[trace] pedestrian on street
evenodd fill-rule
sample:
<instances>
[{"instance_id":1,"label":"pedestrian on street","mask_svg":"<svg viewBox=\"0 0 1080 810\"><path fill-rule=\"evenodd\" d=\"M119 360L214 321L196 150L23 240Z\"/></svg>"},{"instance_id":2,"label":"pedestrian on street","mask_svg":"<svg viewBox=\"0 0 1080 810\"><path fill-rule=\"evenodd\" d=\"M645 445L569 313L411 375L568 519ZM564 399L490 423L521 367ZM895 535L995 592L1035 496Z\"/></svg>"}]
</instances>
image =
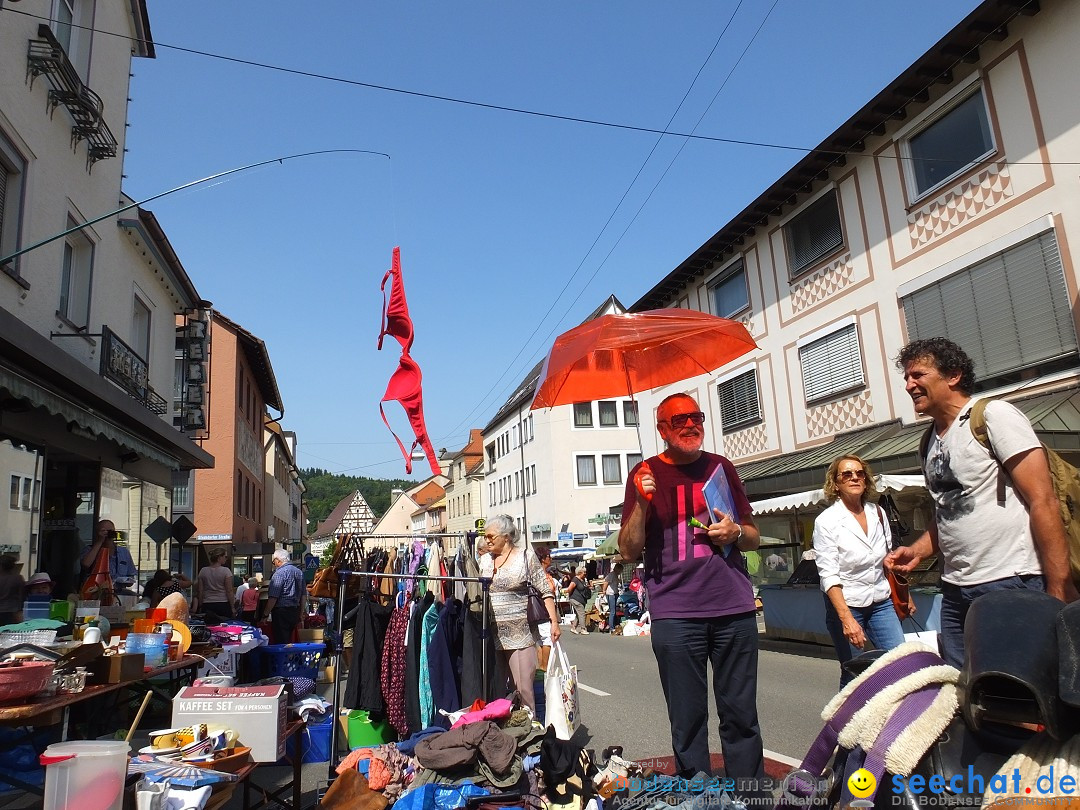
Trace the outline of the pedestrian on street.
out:
<instances>
[{"instance_id":1,"label":"pedestrian on street","mask_svg":"<svg viewBox=\"0 0 1080 810\"><path fill-rule=\"evenodd\" d=\"M705 415L691 396L677 393L661 401L657 413L657 429L667 448L638 465L627 478L619 543L622 559L636 560L644 552L644 580L647 585L652 622L651 641L668 710L677 774L686 777L712 773L708 740L708 667L711 663L726 776L735 780L737 794L757 792L765 772L757 708L758 631L753 588L742 552L756 550L761 540L741 481L729 459L703 451ZM719 478L722 471L734 513L708 512L702 491L705 483ZM708 528L698 530L686 521L691 515Z\"/></svg>"},{"instance_id":2,"label":"pedestrian on street","mask_svg":"<svg viewBox=\"0 0 1080 810\"><path fill-rule=\"evenodd\" d=\"M228 553L222 548L216 548L209 553L209 565L202 567L197 574L195 586L195 596L198 611L202 613L210 612L223 619L232 618L234 598L233 573L224 563Z\"/></svg>"},{"instance_id":3,"label":"pedestrian on street","mask_svg":"<svg viewBox=\"0 0 1080 810\"><path fill-rule=\"evenodd\" d=\"M860 650L864 649L868 636L878 650L888 651L904 642L904 634L892 602L890 586L884 572L883 562L891 547L891 531L883 510L867 498L877 492L869 466L859 456L845 455L834 460L827 471L824 486L825 499L832 504L815 519L813 541L821 589L824 595L826 623L841 667L840 689L855 677L843 666ZM914 613L914 604L909 597L909 610Z\"/></svg>"},{"instance_id":4,"label":"pedestrian on street","mask_svg":"<svg viewBox=\"0 0 1080 810\"><path fill-rule=\"evenodd\" d=\"M911 544L890 552L886 563L901 573L909 573L925 558L940 553L942 560L941 648L945 662L960 668L964 661L964 624L972 601L990 591L1016 589L1042 590L1068 603L1079 598L1070 574L1067 543L1046 455L1027 417L1012 404L994 399L985 405L985 426L989 447L982 446L969 423L976 400L972 398L976 383L973 362L956 343L941 337L914 341L902 349L895 363L902 373L916 413L934 419L921 461L928 490L936 506L929 528Z\"/></svg>"},{"instance_id":5,"label":"pedestrian on street","mask_svg":"<svg viewBox=\"0 0 1080 810\"><path fill-rule=\"evenodd\" d=\"M587 580L585 564L576 569L567 589L568 597L574 610L575 615L571 631L577 634L588 634L585 612L585 608L591 595L591 589Z\"/></svg>"},{"instance_id":6,"label":"pedestrian on street","mask_svg":"<svg viewBox=\"0 0 1080 810\"><path fill-rule=\"evenodd\" d=\"M552 645L551 632L552 624L550 620L537 624L537 630L539 635L538 656L538 669L546 671ZM551 556L550 549L544 544L534 545L534 551L546 578L554 601L556 589L556 583L549 570L551 563ZM558 618L557 602L555 614L557 620Z\"/></svg>"},{"instance_id":7,"label":"pedestrian on street","mask_svg":"<svg viewBox=\"0 0 1080 810\"><path fill-rule=\"evenodd\" d=\"M301 624L301 618L306 611L307 590L301 569L292 563L289 552L284 549L278 549L273 553L272 562L275 568L268 590L268 597L265 607L265 616L270 616L271 626L271 641L275 644L291 643L293 631Z\"/></svg>"},{"instance_id":8,"label":"pedestrian on street","mask_svg":"<svg viewBox=\"0 0 1080 810\"><path fill-rule=\"evenodd\" d=\"M605 588L604 592L607 600L609 614L607 628L606 632L610 633L615 629L617 614L617 606L621 585L620 581L623 568L622 563L616 563L605 579Z\"/></svg>"},{"instance_id":9,"label":"pedestrian on street","mask_svg":"<svg viewBox=\"0 0 1080 810\"><path fill-rule=\"evenodd\" d=\"M502 663L522 701L536 715L534 680L537 667L537 636L528 620L527 607L530 583L541 594L550 619L552 643L557 642L560 636L554 601L547 578L535 554L527 548L517 548L518 532L514 519L507 515L498 515L485 521L485 534L491 553L480 560L481 576L492 579L489 590L491 609L495 626L495 646Z\"/></svg>"}]
</instances>

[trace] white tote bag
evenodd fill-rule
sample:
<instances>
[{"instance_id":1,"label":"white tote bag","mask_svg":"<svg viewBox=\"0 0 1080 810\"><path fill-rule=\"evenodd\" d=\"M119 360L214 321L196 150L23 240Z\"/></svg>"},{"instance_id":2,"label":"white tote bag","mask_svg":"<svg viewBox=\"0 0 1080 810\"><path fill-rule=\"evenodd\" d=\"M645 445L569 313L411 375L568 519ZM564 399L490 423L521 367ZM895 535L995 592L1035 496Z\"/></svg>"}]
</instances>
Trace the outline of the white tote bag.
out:
<instances>
[{"instance_id":1,"label":"white tote bag","mask_svg":"<svg viewBox=\"0 0 1080 810\"><path fill-rule=\"evenodd\" d=\"M557 641L553 646L545 677L545 700L546 718L548 725L554 726L556 735L560 739L569 740L580 723L580 714L577 687L577 666L571 666L561 645Z\"/></svg>"}]
</instances>

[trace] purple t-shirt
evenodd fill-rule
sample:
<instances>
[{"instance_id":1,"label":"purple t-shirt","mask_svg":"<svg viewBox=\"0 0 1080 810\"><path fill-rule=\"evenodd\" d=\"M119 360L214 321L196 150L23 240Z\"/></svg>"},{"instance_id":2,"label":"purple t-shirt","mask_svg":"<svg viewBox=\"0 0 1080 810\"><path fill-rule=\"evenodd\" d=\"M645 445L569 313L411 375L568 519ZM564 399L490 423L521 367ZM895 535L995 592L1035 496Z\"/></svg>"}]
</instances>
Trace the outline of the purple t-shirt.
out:
<instances>
[{"instance_id":1,"label":"purple t-shirt","mask_svg":"<svg viewBox=\"0 0 1080 810\"><path fill-rule=\"evenodd\" d=\"M650 505L645 527L645 584L648 592L650 613L653 619L715 617L755 611L755 604L752 586L743 554L734 546L726 559L720 548L709 542L706 531L688 526L689 517L695 517L707 526L716 520L708 516L701 488L719 465L723 465L739 517L746 520L752 513L743 485L730 461L718 455L703 452L699 459L687 465L672 465L655 456L647 460L656 482L656 491ZM635 469L628 475L623 510L624 521L636 506Z\"/></svg>"}]
</instances>

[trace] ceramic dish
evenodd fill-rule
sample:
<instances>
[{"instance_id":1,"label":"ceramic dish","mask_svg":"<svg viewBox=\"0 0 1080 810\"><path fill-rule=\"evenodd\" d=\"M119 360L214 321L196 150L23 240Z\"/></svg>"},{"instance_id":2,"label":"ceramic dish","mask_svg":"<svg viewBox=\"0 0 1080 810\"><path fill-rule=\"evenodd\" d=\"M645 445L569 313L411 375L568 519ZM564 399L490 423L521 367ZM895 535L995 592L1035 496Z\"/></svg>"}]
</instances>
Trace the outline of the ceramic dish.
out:
<instances>
[{"instance_id":1,"label":"ceramic dish","mask_svg":"<svg viewBox=\"0 0 1080 810\"><path fill-rule=\"evenodd\" d=\"M156 748L151 745L139 749L139 753L144 755L157 756L169 755L179 753L181 749L177 747L165 748Z\"/></svg>"}]
</instances>

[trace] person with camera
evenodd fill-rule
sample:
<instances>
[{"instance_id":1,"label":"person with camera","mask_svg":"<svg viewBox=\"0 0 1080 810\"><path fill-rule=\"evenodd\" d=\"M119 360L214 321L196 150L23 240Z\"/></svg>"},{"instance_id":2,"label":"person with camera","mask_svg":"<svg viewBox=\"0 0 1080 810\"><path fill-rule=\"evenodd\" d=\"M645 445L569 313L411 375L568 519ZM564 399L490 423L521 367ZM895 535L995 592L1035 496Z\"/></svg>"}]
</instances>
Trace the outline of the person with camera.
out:
<instances>
[{"instance_id":1,"label":"person with camera","mask_svg":"<svg viewBox=\"0 0 1080 810\"><path fill-rule=\"evenodd\" d=\"M106 549L109 556L109 571L114 587L120 592L125 592L135 581L138 573L128 548L117 544L118 533L113 522L107 519L101 519L95 526L94 540L81 557L81 563L83 578L87 577L93 570L101 550Z\"/></svg>"}]
</instances>

